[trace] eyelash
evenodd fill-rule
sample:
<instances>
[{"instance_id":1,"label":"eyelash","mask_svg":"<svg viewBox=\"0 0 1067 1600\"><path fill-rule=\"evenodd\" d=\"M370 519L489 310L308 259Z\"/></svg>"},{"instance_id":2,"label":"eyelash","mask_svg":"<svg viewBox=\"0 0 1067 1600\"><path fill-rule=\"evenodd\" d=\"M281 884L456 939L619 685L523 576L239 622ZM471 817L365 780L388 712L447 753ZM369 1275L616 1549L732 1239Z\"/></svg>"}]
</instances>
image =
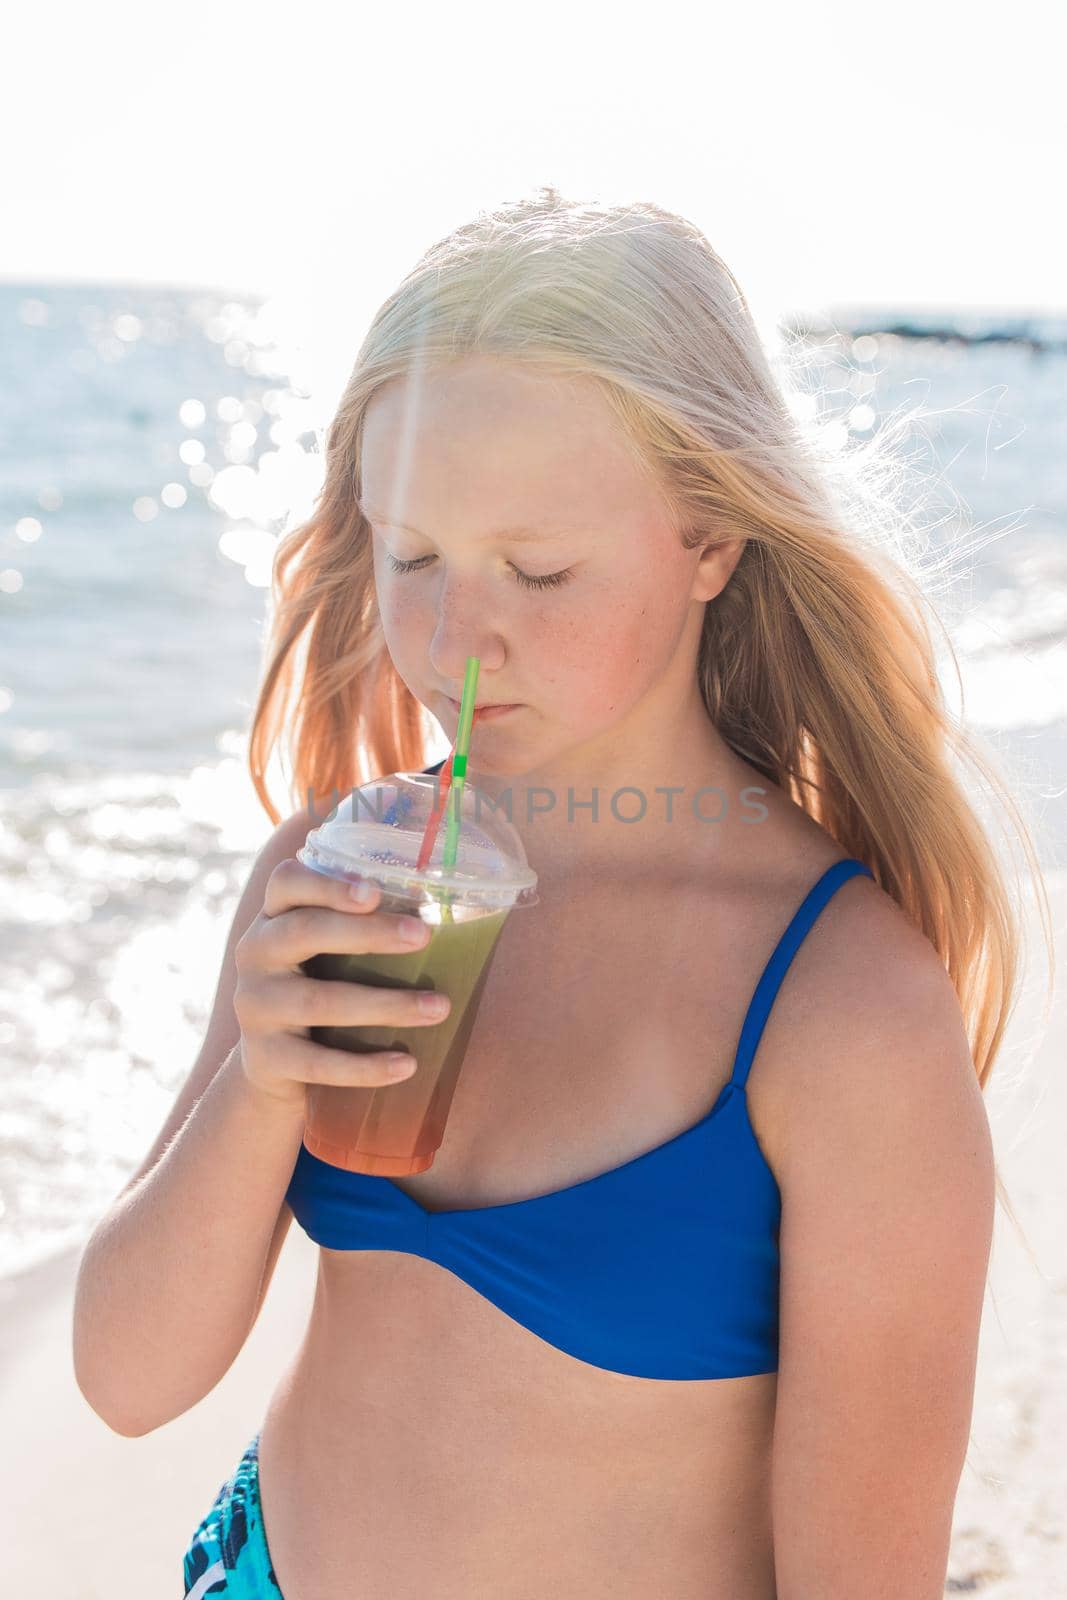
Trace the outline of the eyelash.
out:
<instances>
[{"instance_id":1,"label":"eyelash","mask_svg":"<svg viewBox=\"0 0 1067 1600\"><path fill-rule=\"evenodd\" d=\"M516 577L522 586L533 589L545 589L557 587L568 581L572 575L572 569L566 569L558 573L536 577L525 574L513 567ZM433 557L425 557L409 561L404 561L387 554L386 558L392 571L399 573L409 572L419 568Z\"/></svg>"}]
</instances>

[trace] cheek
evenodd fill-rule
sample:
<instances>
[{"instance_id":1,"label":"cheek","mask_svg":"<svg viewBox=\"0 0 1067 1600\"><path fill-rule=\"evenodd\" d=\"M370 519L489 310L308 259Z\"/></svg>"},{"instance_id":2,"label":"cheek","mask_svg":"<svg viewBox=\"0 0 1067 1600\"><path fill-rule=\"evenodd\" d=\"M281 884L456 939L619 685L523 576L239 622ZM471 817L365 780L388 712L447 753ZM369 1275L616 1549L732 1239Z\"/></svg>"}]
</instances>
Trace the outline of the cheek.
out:
<instances>
[{"instance_id":1,"label":"cheek","mask_svg":"<svg viewBox=\"0 0 1067 1600\"><path fill-rule=\"evenodd\" d=\"M417 603L400 591L394 582L378 591L378 608L386 648L394 669L411 694L418 700L424 691L426 676L426 660L432 634L432 624Z\"/></svg>"},{"instance_id":2,"label":"cheek","mask_svg":"<svg viewBox=\"0 0 1067 1600\"><path fill-rule=\"evenodd\" d=\"M393 577L378 586L378 607L386 640L394 660L399 662L406 653L414 655L424 644L434 628L430 609L419 601L415 592L416 586L410 582L407 589Z\"/></svg>"},{"instance_id":3,"label":"cheek","mask_svg":"<svg viewBox=\"0 0 1067 1600\"><path fill-rule=\"evenodd\" d=\"M594 605L587 601L574 610L544 606L530 641L530 657L539 663L539 678L570 725L593 726L606 716L619 716L637 702L661 673L676 647L681 621L662 586L622 585L615 581L598 595Z\"/></svg>"}]
</instances>

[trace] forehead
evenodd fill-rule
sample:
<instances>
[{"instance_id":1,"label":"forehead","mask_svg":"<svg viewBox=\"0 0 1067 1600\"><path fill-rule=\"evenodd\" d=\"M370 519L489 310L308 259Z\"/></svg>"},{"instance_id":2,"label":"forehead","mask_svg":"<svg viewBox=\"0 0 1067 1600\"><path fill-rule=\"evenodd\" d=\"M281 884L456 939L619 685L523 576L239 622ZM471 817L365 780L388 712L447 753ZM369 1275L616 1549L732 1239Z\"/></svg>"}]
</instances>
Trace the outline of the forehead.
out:
<instances>
[{"instance_id":1,"label":"forehead","mask_svg":"<svg viewBox=\"0 0 1067 1600\"><path fill-rule=\"evenodd\" d=\"M573 522L619 515L627 507L648 506L651 489L634 447L596 385L589 378L558 376L493 358L470 357L434 370L389 381L370 398L364 418L360 466L360 499L372 521L413 527L431 535L451 515L480 522L483 511L492 527L541 525L554 508L569 508Z\"/></svg>"},{"instance_id":2,"label":"forehead","mask_svg":"<svg viewBox=\"0 0 1067 1600\"><path fill-rule=\"evenodd\" d=\"M565 429L580 421L586 428L610 430L615 420L597 385L588 377L551 372L533 365L490 356L466 356L389 380L376 391L367 405L365 431L374 431L375 424L388 425L402 415L410 426L437 425L446 418L459 426L537 422L546 428Z\"/></svg>"}]
</instances>

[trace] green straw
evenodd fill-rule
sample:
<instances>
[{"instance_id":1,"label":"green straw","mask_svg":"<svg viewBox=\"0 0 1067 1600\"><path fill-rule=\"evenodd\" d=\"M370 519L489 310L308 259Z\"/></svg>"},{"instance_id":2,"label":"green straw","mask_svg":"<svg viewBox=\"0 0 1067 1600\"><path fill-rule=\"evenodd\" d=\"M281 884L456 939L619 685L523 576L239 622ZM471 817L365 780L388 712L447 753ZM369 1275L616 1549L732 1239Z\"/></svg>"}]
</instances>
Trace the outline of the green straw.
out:
<instances>
[{"instance_id":1,"label":"green straw","mask_svg":"<svg viewBox=\"0 0 1067 1600\"><path fill-rule=\"evenodd\" d=\"M455 867L459 837L462 800L480 664L478 656L468 656L466 664L465 679L461 699L458 726L452 762L452 772L446 820L446 835L441 863L446 871Z\"/></svg>"}]
</instances>

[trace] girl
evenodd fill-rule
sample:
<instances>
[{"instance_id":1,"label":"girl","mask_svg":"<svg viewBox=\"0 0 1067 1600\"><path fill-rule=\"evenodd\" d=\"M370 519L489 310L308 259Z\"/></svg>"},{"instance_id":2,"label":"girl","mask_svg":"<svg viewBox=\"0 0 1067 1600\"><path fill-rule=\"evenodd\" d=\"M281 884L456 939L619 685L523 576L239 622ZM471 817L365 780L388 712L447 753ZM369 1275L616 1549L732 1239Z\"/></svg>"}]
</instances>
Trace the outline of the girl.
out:
<instances>
[{"instance_id":1,"label":"girl","mask_svg":"<svg viewBox=\"0 0 1067 1600\"><path fill-rule=\"evenodd\" d=\"M312 518L285 537L276 562L273 640L251 734L250 771L277 830L256 861L233 922L205 1046L157 1142L86 1248L76 1301L75 1364L85 1396L118 1432L143 1435L190 1409L225 1373L253 1327L293 1215L320 1247L317 1289L303 1345L271 1396L262 1427L190 1540L184 1559L185 1595L284 1595L285 1600L528 1600L546 1593L589 1600L940 1600L968 1431L996 1178L983 1098L1016 984L1018 928L988 840L950 763L955 752L982 764L943 704L920 593L870 536L869 503L844 498L794 423L735 281L698 229L659 207L570 204L548 189L463 227L431 250L374 318L327 439L325 486ZM439 1153L427 1172L400 1180L340 1172L301 1149L306 1084L391 1082L391 1063L313 1044L310 1024L435 1023L410 994L305 978L298 963L318 951L401 950L402 922L294 860L327 795L425 761L426 711L453 737L467 656L481 659L476 720L469 776L509 807L538 878L539 907L506 923ZM284 731L305 808L281 819L263 777Z\"/></svg>"}]
</instances>

